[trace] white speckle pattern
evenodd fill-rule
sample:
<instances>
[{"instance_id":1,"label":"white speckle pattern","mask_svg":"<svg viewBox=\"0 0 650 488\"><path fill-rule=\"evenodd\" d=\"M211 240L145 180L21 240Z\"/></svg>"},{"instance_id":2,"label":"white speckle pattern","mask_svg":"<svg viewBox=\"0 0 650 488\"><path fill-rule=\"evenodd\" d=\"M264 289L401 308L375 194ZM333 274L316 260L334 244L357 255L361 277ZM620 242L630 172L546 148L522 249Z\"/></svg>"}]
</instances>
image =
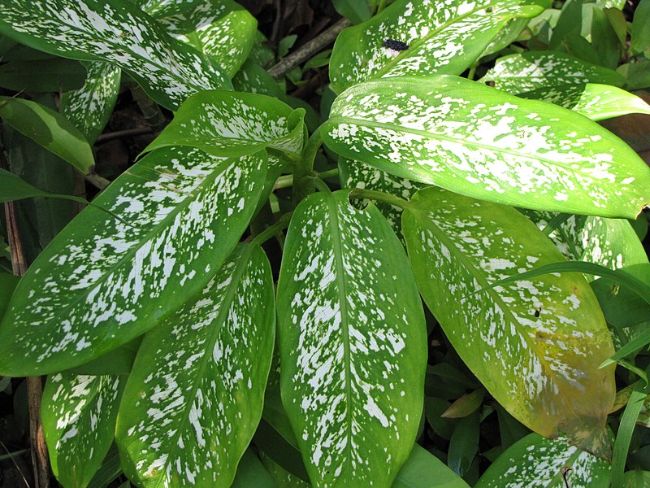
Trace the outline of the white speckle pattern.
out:
<instances>
[{"instance_id":1,"label":"white speckle pattern","mask_svg":"<svg viewBox=\"0 0 650 488\"><path fill-rule=\"evenodd\" d=\"M397 177L360 161L352 161L340 158L338 163L341 182L344 188L355 188L381 191L395 195L407 200L425 185L403 178ZM402 209L396 206L377 201L373 202L386 218L397 235L401 237L401 219ZM359 207L364 207L371 202L367 200L359 201Z\"/></svg>"},{"instance_id":2,"label":"white speckle pattern","mask_svg":"<svg viewBox=\"0 0 650 488\"><path fill-rule=\"evenodd\" d=\"M118 66L129 72L154 100L167 108L174 109L191 94L202 90L229 87L230 83L225 74L200 53L169 36L162 26L130 2L110 0L15 0L4 5L0 22L18 36L24 42L56 55L78 59L105 61Z\"/></svg>"},{"instance_id":3,"label":"white speckle pattern","mask_svg":"<svg viewBox=\"0 0 650 488\"><path fill-rule=\"evenodd\" d=\"M604 441L606 416L614 400L615 388L612 367L599 369L600 364L614 353L612 341L597 300L587 282L578 274L547 275L533 281L521 280L501 286L493 286L495 282L542 265L564 260L562 255L528 219L512 208L471 199L435 187L419 191L411 201L414 207L403 212L403 229L411 261L421 293L459 355L493 396L517 419L533 430L547 436L565 433L577 442L592 442L593 447Z\"/></svg>"},{"instance_id":4,"label":"white speckle pattern","mask_svg":"<svg viewBox=\"0 0 650 488\"><path fill-rule=\"evenodd\" d=\"M173 145L184 145L196 147L215 155L237 155L255 152L267 147L298 156L302 150L304 139L303 109L292 110L289 106L278 100L267 96L258 94L213 91L199 93L189 98L176 113L174 119L152 143L147 150Z\"/></svg>"},{"instance_id":5,"label":"white speckle pattern","mask_svg":"<svg viewBox=\"0 0 650 488\"><path fill-rule=\"evenodd\" d=\"M479 481L475 488L563 488L567 486L574 488L604 488L609 487L610 467L607 462L577 448L568 443L566 438L546 439L537 434L530 434L507 449L488 469Z\"/></svg>"},{"instance_id":6,"label":"white speckle pattern","mask_svg":"<svg viewBox=\"0 0 650 488\"><path fill-rule=\"evenodd\" d=\"M160 318L183 303L187 295L201 290L209 278L205 269L217 269L236 245L247 225L257 204L266 172L265 152L233 159L220 158L189 148L165 148L142 159L121 176L95 200L95 204L120 216L118 220L112 215L95 207L88 207L73 220L38 257L21 281L0 327L0 372L14 374L51 372L81 364L125 343L154 326ZM34 359L28 364L23 360L26 355Z\"/></svg>"},{"instance_id":7,"label":"white speckle pattern","mask_svg":"<svg viewBox=\"0 0 650 488\"><path fill-rule=\"evenodd\" d=\"M147 486L187 488L191 486L230 487L240 458L248 445L261 416L264 391L271 363L275 329L275 315L273 281L269 262L261 247L242 243L200 293L146 336L141 346L126 389L118 423L117 438L120 449L133 467L141 484Z\"/></svg>"},{"instance_id":8,"label":"white speckle pattern","mask_svg":"<svg viewBox=\"0 0 650 488\"><path fill-rule=\"evenodd\" d=\"M531 17L542 11L541 7L523 4L518 0L399 0L365 23L347 29L340 34L332 54L330 69L333 89L337 92L355 84L372 79L408 75L445 74L460 74L472 64L483 52L486 45L499 34L512 18ZM401 41L409 47L405 50L396 51L385 46L387 40Z\"/></svg>"},{"instance_id":9,"label":"white speckle pattern","mask_svg":"<svg viewBox=\"0 0 650 488\"><path fill-rule=\"evenodd\" d=\"M418 78L384 79L355 86L339 96L332 106L331 118L324 124L322 132L327 146L346 158L360 160L398 176L436 185L470 196L524 207L617 217L635 217L643 206L650 202L650 169L633 150L611 133L580 115L541 101L524 100L472 81L452 76L432 76Z\"/></svg>"},{"instance_id":10,"label":"white speckle pattern","mask_svg":"<svg viewBox=\"0 0 650 488\"><path fill-rule=\"evenodd\" d=\"M52 467L57 479L65 486L87 486L93 476L102 463L113 441L116 418L123 389L126 382L126 376L117 376L103 375L99 376L77 375L70 373L58 373L48 377L43 396L41 416Z\"/></svg>"},{"instance_id":11,"label":"white speckle pattern","mask_svg":"<svg viewBox=\"0 0 650 488\"><path fill-rule=\"evenodd\" d=\"M567 217L548 234L551 240L567 259L591 262L614 270L640 264L648 265L648 258L636 232L628 220L622 219L611 219L594 216L580 216L572 215ZM550 212L534 211L523 211L535 223L540 230L544 230L558 215ZM588 279L594 279L598 277L587 276Z\"/></svg>"},{"instance_id":12,"label":"white speckle pattern","mask_svg":"<svg viewBox=\"0 0 650 488\"><path fill-rule=\"evenodd\" d=\"M121 72L120 68L107 63L99 62L86 62L87 75L84 86L77 90L64 93L61 99L62 112L86 137L91 144L103 130L112 112L120 88Z\"/></svg>"},{"instance_id":13,"label":"white speckle pattern","mask_svg":"<svg viewBox=\"0 0 650 488\"><path fill-rule=\"evenodd\" d=\"M314 486L389 486L404 460L408 457L417 431L422 405L423 382L426 364L426 331L422 307L403 248L377 209L357 210L349 204L347 190L331 194L314 194L303 201L295 211L286 240L278 289L278 311L280 340L282 399L297 438L310 477Z\"/></svg>"}]
</instances>

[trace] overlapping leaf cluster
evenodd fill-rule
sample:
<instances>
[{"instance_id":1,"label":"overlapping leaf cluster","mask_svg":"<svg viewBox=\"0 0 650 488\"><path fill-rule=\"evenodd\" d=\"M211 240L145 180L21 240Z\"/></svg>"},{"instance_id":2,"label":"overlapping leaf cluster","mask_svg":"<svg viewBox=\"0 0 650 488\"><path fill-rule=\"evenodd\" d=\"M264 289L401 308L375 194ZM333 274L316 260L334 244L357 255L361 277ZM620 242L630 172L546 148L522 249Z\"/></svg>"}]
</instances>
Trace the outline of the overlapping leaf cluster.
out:
<instances>
[{"instance_id":1,"label":"overlapping leaf cluster","mask_svg":"<svg viewBox=\"0 0 650 488\"><path fill-rule=\"evenodd\" d=\"M48 375L42 414L53 472L65 487L87 487L117 445L121 469L136 486L464 487L471 477L486 393L498 404L499 419L534 432L516 442L502 442L504 450L476 486L606 486L622 477L630 425L645 418L640 382L617 394L614 373L617 360L644 380L644 372L624 359L647 345L649 262L631 222L650 202L650 169L631 147L594 121L629 113L650 113L650 106L622 88L630 82L606 62L598 64L599 36L587 40L567 21L577 2L569 0L559 13L540 0L398 1L339 35L330 62L331 87L337 94L328 117L309 137L304 111L267 94L279 89L250 57L256 36L256 19L233 1L209 0L128 2L124 0L1 0L0 31L13 40L49 54L84 62L86 82L64 92L60 113L24 97L0 99L2 122L86 174L93 166L92 144L107 122L126 76L175 117L138 160L51 240L18 283L3 273L0 286L7 291L0 328L0 374L7 376ZM427 359L432 326L439 327L475 381L442 361ZM0 174L1 201L44 196L75 198L44 192L4 170ZM449 441L447 465L417 443L424 418L434 432ZM327 184L313 168L321 144L339 167L340 185ZM649 51L648 30L635 19L631 40L635 54ZM612 453L608 415L626 402L630 398ZM537 49L503 55L509 44L527 36L540 42ZM451 377L473 391L443 398L436 395ZM590 20L616 19L620 10L592 5ZM278 178L291 179L294 197L278 200ZM336 8L366 18L374 7L354 8L342 0ZM439 421L442 412L459 420L453 433ZM485 59L495 62L474 82L476 69ZM608 275L590 283L582 270ZM272 253L274 236L281 247L281 257ZM568 260L602 266L583 269ZM637 15L647 16L647 0Z\"/></svg>"}]
</instances>

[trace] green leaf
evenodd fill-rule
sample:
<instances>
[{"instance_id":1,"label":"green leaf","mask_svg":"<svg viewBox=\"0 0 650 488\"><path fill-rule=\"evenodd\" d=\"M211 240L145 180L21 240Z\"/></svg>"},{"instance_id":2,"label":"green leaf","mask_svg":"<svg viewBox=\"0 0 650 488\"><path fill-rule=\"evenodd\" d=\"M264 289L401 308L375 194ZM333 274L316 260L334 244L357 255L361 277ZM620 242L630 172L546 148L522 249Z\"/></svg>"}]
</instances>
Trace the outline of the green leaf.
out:
<instances>
[{"instance_id":1,"label":"green leaf","mask_svg":"<svg viewBox=\"0 0 650 488\"><path fill-rule=\"evenodd\" d=\"M374 206L360 211L350 205L348 190L334 193L317 193L306 198L295 210L286 238L278 288L278 309L282 399L295 434L312 483L317 486L389 486L409 454L416 437L423 405L423 387L426 364L426 330L422 307L403 248L388 224Z\"/></svg>"},{"instance_id":2,"label":"green leaf","mask_svg":"<svg viewBox=\"0 0 650 488\"><path fill-rule=\"evenodd\" d=\"M261 452L261 460L274 481L277 488L310 488L309 484L285 469L279 464L274 461L269 455L264 452Z\"/></svg>"},{"instance_id":3,"label":"green leaf","mask_svg":"<svg viewBox=\"0 0 650 488\"><path fill-rule=\"evenodd\" d=\"M85 488L100 467L113 441L115 424L119 404L126 378L119 376L93 376L58 373L49 377L44 390L41 411L42 422L53 472L61 484L67 488Z\"/></svg>"},{"instance_id":4,"label":"green leaf","mask_svg":"<svg viewBox=\"0 0 650 488\"><path fill-rule=\"evenodd\" d=\"M470 393L463 395L453 402L440 416L444 418L463 418L473 413L481 407L485 393L483 389L478 389Z\"/></svg>"},{"instance_id":5,"label":"green leaf","mask_svg":"<svg viewBox=\"0 0 650 488\"><path fill-rule=\"evenodd\" d=\"M641 387L636 387L631 393L625 409L622 415L618 429L614 446L611 470L611 486L615 487L623 485L624 472L631 440L640 413L643 408L647 395L643 392Z\"/></svg>"},{"instance_id":6,"label":"green leaf","mask_svg":"<svg viewBox=\"0 0 650 488\"><path fill-rule=\"evenodd\" d=\"M0 326L0 373L18 376L46 373L78 366L130 341L150 329L167 314L180 306L186 298L202 289L208 281L210 272L218 268L238 242L256 207L266 172L264 152L238 158L223 159L189 148L168 148L149 155L138 162L99 195L94 203L118 215L120 219L92 207L86 208L59 234L30 267L14 294L10 307Z\"/></svg>"},{"instance_id":7,"label":"green leaf","mask_svg":"<svg viewBox=\"0 0 650 488\"><path fill-rule=\"evenodd\" d=\"M26 45L59 56L75 59L105 61L120 67L129 73L156 102L170 109L174 109L191 94L203 90L231 87L225 74L200 53L168 35L163 26L126 0L14 0L5 5L0 22L0 31Z\"/></svg>"},{"instance_id":8,"label":"green leaf","mask_svg":"<svg viewBox=\"0 0 650 488\"><path fill-rule=\"evenodd\" d=\"M633 52L638 53L645 53L650 55L650 0L641 0L636 7L631 29L631 47Z\"/></svg>"},{"instance_id":9,"label":"green leaf","mask_svg":"<svg viewBox=\"0 0 650 488\"><path fill-rule=\"evenodd\" d=\"M201 292L145 336L129 378L120 410L116 435L127 473L140 486L186 487L191 485L230 488L239 460L248 446L261 417L265 387L271 362L275 329L273 278L267 257L258 245L242 244L227 260Z\"/></svg>"},{"instance_id":10,"label":"green leaf","mask_svg":"<svg viewBox=\"0 0 650 488\"><path fill-rule=\"evenodd\" d=\"M249 12L233 2L225 0L220 1L167 3L157 8L151 8L147 9L157 21L164 25L168 33L180 40L185 42L211 58L231 77L235 74L246 60L252 49L256 37L257 27L257 21Z\"/></svg>"},{"instance_id":11,"label":"green leaf","mask_svg":"<svg viewBox=\"0 0 650 488\"><path fill-rule=\"evenodd\" d=\"M54 194L37 188L31 185L16 175L6 170L0 168L0 202L5 202L18 200L37 197L42 197L64 199L71 200L82 203L86 203L83 198L68 195Z\"/></svg>"},{"instance_id":12,"label":"green leaf","mask_svg":"<svg viewBox=\"0 0 650 488\"><path fill-rule=\"evenodd\" d=\"M529 208L598 215L634 218L650 199L650 169L632 149L611 133L580 115L544 102L521 99L469 80L445 75L428 77L384 79L355 86L338 97L333 106L331 118L324 124L322 132L325 144L345 158L360 160L398 176L440 186L450 190L478 198Z\"/></svg>"},{"instance_id":13,"label":"green leaf","mask_svg":"<svg viewBox=\"0 0 650 488\"><path fill-rule=\"evenodd\" d=\"M66 161L83 173L87 173L94 165L94 159L91 147L80 131L75 128L73 124L60 114L38 103L20 98L0 97L0 118L8 125Z\"/></svg>"},{"instance_id":14,"label":"green leaf","mask_svg":"<svg viewBox=\"0 0 650 488\"><path fill-rule=\"evenodd\" d=\"M604 451L606 442L605 421L615 395L613 368L599 369L600 364L613 353L611 338L596 299L587 282L579 275L548 276L534 282L522 279L494 287L494 283L537 266L562 260L561 254L528 219L512 208L475 200L435 188L429 188L416 193L403 215L403 230L411 261L421 294L458 354L490 393L511 415L531 429L545 436L564 434L595 451Z\"/></svg>"},{"instance_id":15,"label":"green leaf","mask_svg":"<svg viewBox=\"0 0 650 488\"><path fill-rule=\"evenodd\" d=\"M460 74L472 64L483 52L486 46L515 17L533 17L543 10L542 6L523 0L483 0L475 3L464 0L452 0L448 2L414 2L410 0L398 0L379 14L362 24L348 28L338 36L331 59L330 74L334 91L338 93L355 84L372 79L409 75Z\"/></svg>"},{"instance_id":16,"label":"green leaf","mask_svg":"<svg viewBox=\"0 0 650 488\"><path fill-rule=\"evenodd\" d=\"M260 460L250 448L243 455L238 467L237 473L231 488L277 488L273 479Z\"/></svg>"},{"instance_id":17,"label":"green leaf","mask_svg":"<svg viewBox=\"0 0 650 488\"><path fill-rule=\"evenodd\" d=\"M98 62L86 62L87 76L84 84L80 89L64 93L61 98L62 111L66 118L71 122L84 134L88 141L94 142L104 128L109 119L113 109L119 92L121 76L121 69L108 63Z\"/></svg>"},{"instance_id":18,"label":"green leaf","mask_svg":"<svg viewBox=\"0 0 650 488\"><path fill-rule=\"evenodd\" d=\"M448 466L456 473L460 476L467 476L469 470L478 451L479 443L479 438L480 420L478 411L461 419L455 424L453 432L450 439L448 454Z\"/></svg>"},{"instance_id":19,"label":"green leaf","mask_svg":"<svg viewBox=\"0 0 650 488\"><path fill-rule=\"evenodd\" d=\"M304 111L300 109L292 110L289 106L274 98L258 94L221 91L210 91L199 93L189 98L177 111L173 120L145 150L149 151L165 146L191 146L216 155L235 155L250 154L266 148L297 156L302 149L304 137Z\"/></svg>"},{"instance_id":20,"label":"green leaf","mask_svg":"<svg viewBox=\"0 0 650 488\"><path fill-rule=\"evenodd\" d=\"M625 473L624 480L624 488L650 488L650 471L629 471Z\"/></svg>"},{"instance_id":21,"label":"green leaf","mask_svg":"<svg viewBox=\"0 0 650 488\"><path fill-rule=\"evenodd\" d=\"M530 434L507 449L488 469L479 481L475 488L514 488L524 486L544 488L564 488L568 486L572 488L609 488L609 465L604 461L570 444L563 438L553 440L545 439L537 434Z\"/></svg>"},{"instance_id":22,"label":"green leaf","mask_svg":"<svg viewBox=\"0 0 650 488\"><path fill-rule=\"evenodd\" d=\"M597 83L609 85L620 86L624 83L624 77L615 71L592 64L565 53L553 51L531 51L522 53L508 55L497 59L494 67L488 71L481 81L493 83L496 88L516 95L541 90L547 92L560 91L568 85L584 85L588 83ZM534 98L543 98L541 95Z\"/></svg>"},{"instance_id":23,"label":"green leaf","mask_svg":"<svg viewBox=\"0 0 650 488\"><path fill-rule=\"evenodd\" d=\"M616 87L624 84L625 78L615 71L588 63L565 53L550 51L532 51L523 53L509 55L498 59L494 67L482 78L482 82L491 82L498 89L526 98L545 100L575 111L595 120L601 120L630 113L650 113L650 107L640 98Z\"/></svg>"},{"instance_id":24,"label":"green leaf","mask_svg":"<svg viewBox=\"0 0 650 488\"><path fill-rule=\"evenodd\" d=\"M12 60L0 66L0 86L6 88L17 91L25 90L31 92L58 92L64 90L76 89L82 86L85 75L85 71L82 65L78 62L60 58L50 58L52 59L26 61L22 60Z\"/></svg>"},{"instance_id":25,"label":"green leaf","mask_svg":"<svg viewBox=\"0 0 650 488\"><path fill-rule=\"evenodd\" d=\"M13 292L19 280L17 277L8 273L0 272L0 318L4 314Z\"/></svg>"},{"instance_id":26,"label":"green leaf","mask_svg":"<svg viewBox=\"0 0 650 488\"><path fill-rule=\"evenodd\" d=\"M337 12L351 20L355 24L363 22L369 19L373 15L367 0L332 0L333 5Z\"/></svg>"},{"instance_id":27,"label":"green leaf","mask_svg":"<svg viewBox=\"0 0 650 488\"><path fill-rule=\"evenodd\" d=\"M618 70L626 79L626 87L631 90L641 89L650 87L650 59L642 59L635 62L633 62L621 65Z\"/></svg>"},{"instance_id":28,"label":"green leaf","mask_svg":"<svg viewBox=\"0 0 650 488\"><path fill-rule=\"evenodd\" d=\"M411 454L398 474L392 488L468 488L468 485L441 461L425 449L415 444Z\"/></svg>"},{"instance_id":29,"label":"green leaf","mask_svg":"<svg viewBox=\"0 0 650 488\"><path fill-rule=\"evenodd\" d=\"M278 97L282 96L284 93L277 81L262 67L249 59L243 66L233 79L233 85L237 91L256 93Z\"/></svg>"},{"instance_id":30,"label":"green leaf","mask_svg":"<svg viewBox=\"0 0 650 488\"><path fill-rule=\"evenodd\" d=\"M353 161L343 158L339 158L338 166L341 183L344 188L357 188L381 191L395 195L407 200L420 189L425 186L405 178L400 178L360 161ZM388 221L397 235L401 235L401 208L384 202L377 202L376 206ZM361 205L365 206L369 201L361 201Z\"/></svg>"},{"instance_id":31,"label":"green leaf","mask_svg":"<svg viewBox=\"0 0 650 488\"><path fill-rule=\"evenodd\" d=\"M634 229L628 220L603 218L595 216L581 216L571 215L550 229L548 227L558 215L550 212L530 211L523 212L537 225L540 230L544 231L566 258L570 260L591 262L612 269L618 269L634 265L648 263L648 257Z\"/></svg>"}]
</instances>

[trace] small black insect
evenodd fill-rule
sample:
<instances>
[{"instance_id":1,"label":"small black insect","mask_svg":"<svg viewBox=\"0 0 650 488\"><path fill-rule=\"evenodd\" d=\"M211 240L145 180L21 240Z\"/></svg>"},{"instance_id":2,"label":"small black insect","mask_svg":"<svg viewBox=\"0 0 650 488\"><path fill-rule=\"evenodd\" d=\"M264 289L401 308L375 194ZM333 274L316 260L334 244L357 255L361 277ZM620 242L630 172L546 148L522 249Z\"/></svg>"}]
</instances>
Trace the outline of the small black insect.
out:
<instances>
[{"instance_id":1,"label":"small black insect","mask_svg":"<svg viewBox=\"0 0 650 488\"><path fill-rule=\"evenodd\" d=\"M540 309L535 309L534 314L534 315L536 318L540 317L541 311Z\"/></svg>"},{"instance_id":2,"label":"small black insect","mask_svg":"<svg viewBox=\"0 0 650 488\"><path fill-rule=\"evenodd\" d=\"M383 47L397 51L404 51L408 49L409 45L404 42L398 40L390 39L386 39L383 43Z\"/></svg>"}]
</instances>

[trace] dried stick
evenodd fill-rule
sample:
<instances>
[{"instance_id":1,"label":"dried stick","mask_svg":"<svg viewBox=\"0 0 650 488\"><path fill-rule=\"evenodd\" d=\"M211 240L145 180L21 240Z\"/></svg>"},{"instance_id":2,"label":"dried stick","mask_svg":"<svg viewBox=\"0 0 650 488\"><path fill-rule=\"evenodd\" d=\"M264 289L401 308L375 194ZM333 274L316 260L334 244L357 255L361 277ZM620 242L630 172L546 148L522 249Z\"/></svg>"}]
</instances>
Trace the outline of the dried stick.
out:
<instances>
[{"instance_id":1,"label":"dried stick","mask_svg":"<svg viewBox=\"0 0 650 488\"><path fill-rule=\"evenodd\" d=\"M314 55L333 42L341 31L345 28L350 25L350 20L343 18L315 38L308 42L286 57L282 59L268 70L268 73L275 78L279 78L292 69L310 58Z\"/></svg>"},{"instance_id":2,"label":"dried stick","mask_svg":"<svg viewBox=\"0 0 650 488\"><path fill-rule=\"evenodd\" d=\"M40 419L40 410L42 394L42 381L40 377L26 377L29 418L31 453L36 488L49 488L49 469L47 449L42 425ZM16 218L14 202L5 202L6 225L8 242L11 252L12 269L15 275L22 276L27 269Z\"/></svg>"}]
</instances>

